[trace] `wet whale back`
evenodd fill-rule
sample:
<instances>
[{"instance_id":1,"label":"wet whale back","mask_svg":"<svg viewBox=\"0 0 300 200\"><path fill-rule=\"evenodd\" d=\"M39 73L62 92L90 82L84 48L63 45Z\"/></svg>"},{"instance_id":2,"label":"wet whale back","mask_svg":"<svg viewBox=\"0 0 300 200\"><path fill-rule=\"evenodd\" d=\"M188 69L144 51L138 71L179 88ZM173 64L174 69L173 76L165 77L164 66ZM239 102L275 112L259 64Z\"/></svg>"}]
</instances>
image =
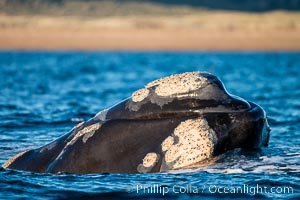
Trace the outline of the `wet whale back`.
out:
<instances>
[{"instance_id":1,"label":"wet whale back","mask_svg":"<svg viewBox=\"0 0 300 200\"><path fill-rule=\"evenodd\" d=\"M109 120L100 126L89 138L85 139L84 135L80 136L74 143L67 145L62 152L50 166L47 170L47 172L54 173L60 172L77 173L102 173L106 172L119 173L138 173L137 168L147 153L152 152L161 153L161 144L166 137L168 137L183 119L182 118L171 120L127 120L123 119ZM159 164L153 169L150 170L153 172L159 172Z\"/></svg>"},{"instance_id":2,"label":"wet whale back","mask_svg":"<svg viewBox=\"0 0 300 200\"><path fill-rule=\"evenodd\" d=\"M269 129L265 112L262 108L255 104L244 100L228 93L220 80L213 74L197 72L190 72L170 76L151 82L141 89L134 92L131 97L108 109L103 110L87 121L77 125L67 134L45 146L19 154L5 163L3 167L30 171L56 173L60 172L67 173L100 173L104 172L121 173L135 173L162 172L191 166L235 148L259 148L268 144L269 134Z\"/></svg>"},{"instance_id":3,"label":"wet whale back","mask_svg":"<svg viewBox=\"0 0 300 200\"><path fill-rule=\"evenodd\" d=\"M129 98L114 106L104 112L100 112L95 118L104 119L150 119L169 118L187 116L193 116L197 113L201 113L239 112L244 111L250 108L250 106L248 102L238 97L229 94L220 80L215 76L209 73L193 72L195 73L184 73L179 76L172 76L151 82L144 88L133 93L131 98ZM178 85L182 85L180 89L174 90ZM191 88L190 85L197 85Z\"/></svg>"},{"instance_id":4,"label":"wet whale back","mask_svg":"<svg viewBox=\"0 0 300 200\"><path fill-rule=\"evenodd\" d=\"M174 157L173 151L180 151L179 145L187 145L183 142L179 142L178 136L174 134L176 128L190 120L200 121L206 123L213 134L209 134L217 141L208 150L203 147L197 149L198 153L204 149L212 155L217 155L233 148L247 146L247 136L240 144L236 144L235 140L230 136L238 133L237 127L245 125L243 120L233 126L230 120L235 117L235 113L247 112L251 107L249 103L238 97L233 96L228 93L220 80L216 77L207 73L197 74L203 76L208 79L198 88L191 91L178 92L167 96L160 96L163 92L156 93L157 84L150 84L150 87L146 86L147 94L140 94L141 90L134 92L131 98L125 100L109 109L101 111L91 121L98 122L99 120L102 125L103 130L96 130L95 137L99 136L99 139L94 138L90 141L95 144L85 144L84 139L79 139L75 146L66 148L63 155L68 155L70 158L57 158L48 169L48 172L56 173L61 170L63 165L65 170L71 173L82 173L83 171L98 172L121 172L129 173L165 171L189 164L193 164L193 162L184 162L178 157L168 163L168 157ZM155 165L151 168L139 167L148 154L155 154L158 158ZM70 155L75 155L81 158L76 159L78 165L83 167L73 169L71 164L68 169L66 167L71 160L76 160ZM114 151L114 153L95 154L91 148L98 144L103 146L101 152L107 152ZM171 153L163 150L163 145L165 140L173 140L173 144L171 144ZM120 149L127 149L126 153L113 150L123 145L114 146L113 144L124 144L129 145ZM196 139L200 139L196 136L187 134L191 138L188 145ZM115 138L123 138L117 141L111 141L103 135ZM122 137L118 136L118 131L112 127L116 127L122 129ZM86 160L92 160L96 169L92 168ZM253 123L252 122L249 117L244 119L249 123ZM210 157L205 155L201 159ZM110 157L105 159L105 154ZM144 95L137 98L136 95ZM144 146L140 150L138 146ZM90 154L89 159L85 157ZM254 124L257 119L253 119ZM220 124L221 120L225 124ZM251 138L251 134L246 134ZM252 128L246 131L252 131ZM212 141L206 141L207 144ZM116 158L125 158L125 160ZM131 157L130 161L126 160ZM128 134L127 130L131 130ZM205 138L200 138L205 141Z\"/></svg>"}]
</instances>

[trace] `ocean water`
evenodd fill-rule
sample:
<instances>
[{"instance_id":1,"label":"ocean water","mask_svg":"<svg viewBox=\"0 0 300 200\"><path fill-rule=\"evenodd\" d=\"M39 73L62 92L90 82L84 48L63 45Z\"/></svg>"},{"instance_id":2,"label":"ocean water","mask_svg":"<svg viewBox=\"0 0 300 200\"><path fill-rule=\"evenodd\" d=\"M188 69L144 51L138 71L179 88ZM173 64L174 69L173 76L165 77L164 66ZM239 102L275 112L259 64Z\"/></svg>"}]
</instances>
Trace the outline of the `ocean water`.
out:
<instances>
[{"instance_id":1,"label":"ocean water","mask_svg":"<svg viewBox=\"0 0 300 200\"><path fill-rule=\"evenodd\" d=\"M95 174L81 175L63 174L55 175L0 169L0 199L149 199L216 199L300 199L300 53L275 52L271 53L259 52L227 53L219 52L70 52L0 51L0 161L1 165L10 157L24 150L41 146L55 139L68 131L80 121L89 119L99 111L114 104L127 97L135 90L142 87L149 81L171 74L189 71L207 71L218 75L230 92L259 104L266 110L272 130L269 147L254 151L234 150L225 154L216 164L198 169L174 171L170 173L150 174Z\"/></svg>"}]
</instances>

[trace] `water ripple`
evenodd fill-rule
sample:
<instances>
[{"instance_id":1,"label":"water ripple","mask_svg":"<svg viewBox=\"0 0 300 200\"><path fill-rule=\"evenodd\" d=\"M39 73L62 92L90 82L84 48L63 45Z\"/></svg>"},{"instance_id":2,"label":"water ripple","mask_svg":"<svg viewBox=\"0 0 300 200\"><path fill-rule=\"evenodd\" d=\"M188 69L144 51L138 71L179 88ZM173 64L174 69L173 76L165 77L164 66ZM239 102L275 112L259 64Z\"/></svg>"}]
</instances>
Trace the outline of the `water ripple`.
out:
<instances>
[{"instance_id":1,"label":"water ripple","mask_svg":"<svg viewBox=\"0 0 300 200\"><path fill-rule=\"evenodd\" d=\"M230 199L234 198L243 199L299 199L300 181L300 124L300 74L299 70L300 62L300 53L266 53L246 52L242 53L192 52L55 52L9 52L1 51L0 56L0 163L2 164L11 156L26 149L38 147L58 137L69 130L77 123L83 120L87 120L99 111L114 104L127 97L135 90L143 86L148 82L166 75L187 71L208 71L220 76L229 91L244 98L258 103L265 108L272 129L269 147L258 151L235 150L222 155L216 163L206 167L184 170L176 170L169 173L151 174L95 174L79 175L61 174L57 175L33 173L0 169L0 198L7 199L132 199L200 199ZM230 194L212 193L207 189L214 186L225 187L240 187L244 186L255 187L257 185L262 186L291 187L295 190L293 194L247 193ZM199 191L204 188L203 192L178 194L174 193L162 194L136 193L136 187L141 186L150 187L157 184L161 188L171 188L175 185L185 186L190 185L199 187Z\"/></svg>"}]
</instances>

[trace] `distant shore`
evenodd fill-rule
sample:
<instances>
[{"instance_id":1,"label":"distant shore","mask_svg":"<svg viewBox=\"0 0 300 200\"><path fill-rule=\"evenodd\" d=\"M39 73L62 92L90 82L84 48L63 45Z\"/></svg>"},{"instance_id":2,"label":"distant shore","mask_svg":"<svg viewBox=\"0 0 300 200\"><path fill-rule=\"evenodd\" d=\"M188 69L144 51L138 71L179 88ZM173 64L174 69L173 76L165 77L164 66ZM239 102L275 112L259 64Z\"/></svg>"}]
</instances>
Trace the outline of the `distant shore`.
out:
<instances>
[{"instance_id":1,"label":"distant shore","mask_svg":"<svg viewBox=\"0 0 300 200\"><path fill-rule=\"evenodd\" d=\"M0 49L19 49L28 50L32 49L41 50L154 50L252 50L283 51L287 50L296 51L300 51L300 13L282 12L275 12L264 14L236 13L218 12L204 12L206 13L178 16L154 16L156 17L143 16L109 17L103 18L91 19L71 17L27 16L14 16L0 15Z\"/></svg>"}]
</instances>

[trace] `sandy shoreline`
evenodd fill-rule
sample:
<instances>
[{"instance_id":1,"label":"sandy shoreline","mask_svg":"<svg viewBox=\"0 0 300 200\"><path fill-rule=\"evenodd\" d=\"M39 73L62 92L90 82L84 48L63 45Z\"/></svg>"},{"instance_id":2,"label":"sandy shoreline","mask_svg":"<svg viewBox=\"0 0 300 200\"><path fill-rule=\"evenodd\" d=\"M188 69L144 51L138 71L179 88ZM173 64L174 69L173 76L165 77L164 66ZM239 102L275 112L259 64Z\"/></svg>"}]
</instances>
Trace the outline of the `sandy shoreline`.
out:
<instances>
[{"instance_id":1,"label":"sandy shoreline","mask_svg":"<svg viewBox=\"0 0 300 200\"><path fill-rule=\"evenodd\" d=\"M192 30L121 30L108 30L96 31L82 30L78 31L66 30L44 29L9 29L4 31L0 31L0 49L42 49L46 50L63 49L94 50L100 49L109 50L172 50L300 50L300 31L291 32L281 31L271 31L260 33L255 32L253 33L239 31L215 32Z\"/></svg>"},{"instance_id":2,"label":"sandy shoreline","mask_svg":"<svg viewBox=\"0 0 300 200\"><path fill-rule=\"evenodd\" d=\"M114 17L91 20L61 17L37 17L19 16L15 17L7 16L0 16L0 49L21 49L28 50L32 49L43 50L65 50L69 49L74 50L234 50L299 51L300 49L300 14L296 13L290 13L276 12L265 14L225 13L206 13L199 15L156 17Z\"/></svg>"}]
</instances>

